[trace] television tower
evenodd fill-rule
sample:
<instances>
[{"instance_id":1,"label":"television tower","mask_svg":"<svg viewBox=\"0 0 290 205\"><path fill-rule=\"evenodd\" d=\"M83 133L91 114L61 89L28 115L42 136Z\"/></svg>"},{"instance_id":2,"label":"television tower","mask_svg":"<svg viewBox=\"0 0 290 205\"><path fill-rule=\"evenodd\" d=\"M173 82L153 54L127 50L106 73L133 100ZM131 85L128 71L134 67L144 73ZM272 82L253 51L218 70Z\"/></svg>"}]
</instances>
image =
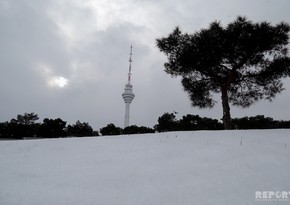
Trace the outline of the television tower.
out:
<instances>
[{"instance_id":1,"label":"television tower","mask_svg":"<svg viewBox=\"0 0 290 205\"><path fill-rule=\"evenodd\" d=\"M132 46L131 44L130 51L129 66L128 81L126 85L125 86L125 90L122 96L126 105L125 109L125 113L124 128L129 126L129 119L130 109L130 105L135 96L135 95L132 90L133 90L133 86L131 84L131 73L132 55Z\"/></svg>"}]
</instances>

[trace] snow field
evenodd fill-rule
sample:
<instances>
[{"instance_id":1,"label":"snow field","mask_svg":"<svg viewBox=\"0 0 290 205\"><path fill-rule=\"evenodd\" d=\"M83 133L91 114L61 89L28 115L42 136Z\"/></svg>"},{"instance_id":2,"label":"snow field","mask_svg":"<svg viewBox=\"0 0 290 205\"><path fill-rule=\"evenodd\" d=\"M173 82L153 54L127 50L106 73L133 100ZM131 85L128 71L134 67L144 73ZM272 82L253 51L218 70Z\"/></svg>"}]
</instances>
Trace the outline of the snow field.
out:
<instances>
[{"instance_id":1,"label":"snow field","mask_svg":"<svg viewBox=\"0 0 290 205\"><path fill-rule=\"evenodd\" d=\"M255 191L290 191L290 130L278 130L216 131L173 132L138 135L106 137L82 138L49 139L18 141L0 141L0 205L52 205L75 205L159 205L163 204L170 205L214 204L218 205L235 204L286 204L290 202L261 202L255 201Z\"/></svg>"}]
</instances>

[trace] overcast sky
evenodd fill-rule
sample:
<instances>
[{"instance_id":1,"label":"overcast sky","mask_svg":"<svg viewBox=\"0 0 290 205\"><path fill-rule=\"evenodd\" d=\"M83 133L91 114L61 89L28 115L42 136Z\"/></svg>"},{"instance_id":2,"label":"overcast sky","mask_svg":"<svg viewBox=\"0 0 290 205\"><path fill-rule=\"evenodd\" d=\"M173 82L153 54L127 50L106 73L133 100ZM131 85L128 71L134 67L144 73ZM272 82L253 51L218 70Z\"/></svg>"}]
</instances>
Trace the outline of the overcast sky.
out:
<instances>
[{"instance_id":1,"label":"overcast sky","mask_svg":"<svg viewBox=\"0 0 290 205\"><path fill-rule=\"evenodd\" d=\"M183 90L179 78L172 78L164 72L165 55L156 48L156 38L167 36L177 25L182 31L192 33L208 27L209 23L216 20L220 21L224 25L234 20L239 15L246 16L254 22L266 20L274 24L284 21L290 23L290 0L284 0L168 0L38 0L0 0L0 92L1 96L0 117L0 122L6 121L26 112L33 112L38 114L41 122L44 118L60 118L72 124L79 120L83 122L87 122L96 130L110 123L123 127L124 119L125 105L121 95L127 80L129 54L131 43L133 47L132 81L135 98L131 105L130 124L142 125L152 127L163 113L177 111L177 119L186 114L197 114L218 119L222 118L222 107L220 102L212 109L201 110L192 107L187 95ZM286 79L284 84L286 89L273 102L261 101L247 109L231 107L232 117L251 116L261 114L278 119L290 120L290 80Z\"/></svg>"}]
</instances>

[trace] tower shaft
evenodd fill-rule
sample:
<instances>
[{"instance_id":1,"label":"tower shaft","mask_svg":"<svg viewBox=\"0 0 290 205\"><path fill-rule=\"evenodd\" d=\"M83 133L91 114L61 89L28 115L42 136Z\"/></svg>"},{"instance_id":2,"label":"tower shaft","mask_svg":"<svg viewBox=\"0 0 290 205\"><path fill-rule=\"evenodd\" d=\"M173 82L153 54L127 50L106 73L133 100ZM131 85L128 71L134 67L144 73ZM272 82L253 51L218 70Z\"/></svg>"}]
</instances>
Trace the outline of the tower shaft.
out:
<instances>
[{"instance_id":1,"label":"tower shaft","mask_svg":"<svg viewBox=\"0 0 290 205\"><path fill-rule=\"evenodd\" d=\"M124 127L128 127L129 126L129 122L130 108L130 103L126 103L125 112L125 114Z\"/></svg>"}]
</instances>

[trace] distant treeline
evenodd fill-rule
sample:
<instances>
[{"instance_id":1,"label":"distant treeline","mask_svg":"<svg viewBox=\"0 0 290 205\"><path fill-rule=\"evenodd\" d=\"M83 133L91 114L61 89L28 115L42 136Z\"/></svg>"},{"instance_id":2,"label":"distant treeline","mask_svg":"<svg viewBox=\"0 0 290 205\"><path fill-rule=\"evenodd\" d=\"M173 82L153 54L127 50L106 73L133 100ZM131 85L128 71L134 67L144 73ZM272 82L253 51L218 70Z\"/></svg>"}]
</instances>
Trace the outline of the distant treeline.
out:
<instances>
[{"instance_id":1,"label":"distant treeline","mask_svg":"<svg viewBox=\"0 0 290 205\"><path fill-rule=\"evenodd\" d=\"M184 116L178 121L174 113L165 113L160 117L158 119L158 124L155 125L154 128L157 132L176 131L202 130L223 130L224 128L223 123L217 120L218 119L213 119L205 117L201 117L198 115L191 115L189 114ZM270 117L266 117L263 115L256 115L258 116L250 117L236 118L232 119L232 124L234 129L267 129L286 128L290 128L290 121L276 120Z\"/></svg>"},{"instance_id":2,"label":"distant treeline","mask_svg":"<svg viewBox=\"0 0 290 205\"><path fill-rule=\"evenodd\" d=\"M67 122L59 118L55 119L51 119L45 118L42 123L37 122L39 119L38 115L34 113L26 113L23 115L17 115L17 118L9 121L0 123L0 138L5 139L15 139L38 138L49 138L70 137L99 136L99 132L93 130L89 123L77 121L72 125L67 125ZM165 113L158 118L158 123L152 128L134 125L124 128L117 127L112 123L100 129L100 134L104 136L107 135L136 134L173 131L207 130L223 130L224 128L223 124L218 120L205 117L201 117L198 115L184 115L181 119L177 120L174 113ZM236 118L232 119L232 123L235 129L265 129L286 128L290 128L290 121L279 121L269 117L265 117L264 115L256 115L258 116L250 117Z\"/></svg>"},{"instance_id":3,"label":"distant treeline","mask_svg":"<svg viewBox=\"0 0 290 205\"><path fill-rule=\"evenodd\" d=\"M10 122L4 122L0 123L0 138L20 139L27 138L48 138L69 137L74 136L78 137L87 136L98 136L98 132L94 131L91 126L87 123L82 123L79 121L72 125L67 125L67 122L59 118L55 119L51 119L45 118L42 123L38 123L39 118L37 114L33 113L26 113L23 115L17 115L17 119L11 119Z\"/></svg>"}]
</instances>

